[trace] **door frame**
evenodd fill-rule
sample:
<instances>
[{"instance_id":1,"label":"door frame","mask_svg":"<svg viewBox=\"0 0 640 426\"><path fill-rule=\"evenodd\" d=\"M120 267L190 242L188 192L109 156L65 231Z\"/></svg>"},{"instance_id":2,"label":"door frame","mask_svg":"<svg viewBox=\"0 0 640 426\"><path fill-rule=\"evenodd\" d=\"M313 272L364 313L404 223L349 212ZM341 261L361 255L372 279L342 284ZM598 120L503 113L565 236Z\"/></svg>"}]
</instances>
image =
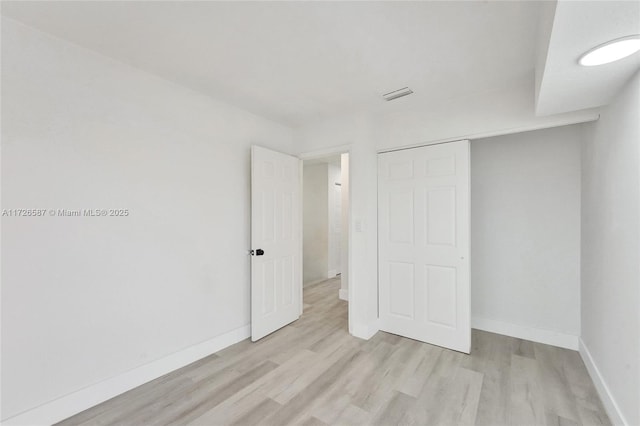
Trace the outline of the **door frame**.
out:
<instances>
[{"instance_id":1,"label":"door frame","mask_svg":"<svg viewBox=\"0 0 640 426\"><path fill-rule=\"evenodd\" d=\"M348 332L353 335L353 321L352 316L354 311L353 307L358 303L354 299L356 292L353 291L352 270L352 246L353 237L352 214L352 187L351 185L352 145L342 145L324 149L311 151L298 154L297 157L302 160L309 160L322 158L330 156L343 154L345 153L349 154L349 176L348 209L347 236L349 243L348 247L347 260L348 265L347 270L348 294ZM303 308L303 290L300 294L301 300L301 311ZM301 203L304 197L302 197Z\"/></svg>"}]
</instances>

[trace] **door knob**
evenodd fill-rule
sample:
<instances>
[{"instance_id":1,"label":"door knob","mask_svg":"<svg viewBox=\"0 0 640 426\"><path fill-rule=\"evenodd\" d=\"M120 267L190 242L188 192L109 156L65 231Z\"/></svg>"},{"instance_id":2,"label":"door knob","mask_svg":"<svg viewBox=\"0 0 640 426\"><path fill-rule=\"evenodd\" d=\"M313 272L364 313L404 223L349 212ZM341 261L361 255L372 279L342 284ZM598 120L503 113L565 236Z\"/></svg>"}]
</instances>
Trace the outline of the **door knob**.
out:
<instances>
[{"instance_id":1,"label":"door knob","mask_svg":"<svg viewBox=\"0 0 640 426\"><path fill-rule=\"evenodd\" d=\"M251 255L260 256L264 255L264 250L260 249L256 249L258 250L251 250L250 253Z\"/></svg>"}]
</instances>

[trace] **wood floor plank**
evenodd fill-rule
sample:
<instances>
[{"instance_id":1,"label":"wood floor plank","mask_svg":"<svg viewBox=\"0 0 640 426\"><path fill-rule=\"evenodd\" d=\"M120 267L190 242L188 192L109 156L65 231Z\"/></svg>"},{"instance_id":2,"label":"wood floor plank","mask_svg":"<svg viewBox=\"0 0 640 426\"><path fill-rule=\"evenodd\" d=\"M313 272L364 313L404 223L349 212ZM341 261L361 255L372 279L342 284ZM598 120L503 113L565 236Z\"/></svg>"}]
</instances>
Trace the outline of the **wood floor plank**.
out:
<instances>
[{"instance_id":1,"label":"wood floor plank","mask_svg":"<svg viewBox=\"0 0 640 426\"><path fill-rule=\"evenodd\" d=\"M560 351L563 361L563 369L568 382L577 404L578 414L583 424L598 425L610 425L609 420L605 413L604 407L591 380L585 365L578 352L564 349Z\"/></svg>"},{"instance_id":2,"label":"wood floor plank","mask_svg":"<svg viewBox=\"0 0 640 426\"><path fill-rule=\"evenodd\" d=\"M373 412L394 396L393 391L404 378L403 371L411 357L414 341L407 339L398 340L395 335L393 339L386 339L383 343L392 346L388 356L380 362L353 397L352 403L369 412ZM410 370L413 365L409 365Z\"/></svg>"},{"instance_id":3,"label":"wood floor plank","mask_svg":"<svg viewBox=\"0 0 640 426\"><path fill-rule=\"evenodd\" d=\"M336 425L355 426L371 424L370 414L356 406L349 404L340 413L336 420L329 424Z\"/></svg>"},{"instance_id":4,"label":"wood floor plank","mask_svg":"<svg viewBox=\"0 0 640 426\"><path fill-rule=\"evenodd\" d=\"M543 392L538 379L538 368L537 361L534 359L514 354L511 359L510 404L508 408L510 423L517 421L530 425L544 424L545 420L544 397Z\"/></svg>"},{"instance_id":5,"label":"wood floor plank","mask_svg":"<svg viewBox=\"0 0 640 426\"><path fill-rule=\"evenodd\" d=\"M510 402L510 382L511 360L514 339L490 333L482 332L480 337L482 341L480 345L482 353L480 354L481 358L476 360L473 364L476 369L484 374L476 422L477 426L492 426L509 424L508 409Z\"/></svg>"},{"instance_id":6,"label":"wood floor plank","mask_svg":"<svg viewBox=\"0 0 640 426\"><path fill-rule=\"evenodd\" d=\"M544 389L544 405L547 410L558 416L575 422L579 422L580 418L577 407L577 401L576 397L573 393L566 374L562 353L563 349L541 344L535 344L534 347L536 359L538 363L539 376L541 381L541 385Z\"/></svg>"},{"instance_id":7,"label":"wood floor plank","mask_svg":"<svg viewBox=\"0 0 640 426\"><path fill-rule=\"evenodd\" d=\"M385 343L381 343L371 352L365 352L361 350L354 361L328 389L323 395L319 397L313 402L312 413L317 417L330 424L334 424L348 406L353 405L354 396L357 395L363 384L373 373L376 369L383 353L388 353L390 346Z\"/></svg>"},{"instance_id":8,"label":"wood floor plank","mask_svg":"<svg viewBox=\"0 0 640 426\"><path fill-rule=\"evenodd\" d=\"M534 343L526 340L519 339L515 339L515 350L513 353L516 355L533 359L535 359Z\"/></svg>"},{"instance_id":9,"label":"wood floor plank","mask_svg":"<svg viewBox=\"0 0 640 426\"><path fill-rule=\"evenodd\" d=\"M268 392L268 396L283 405L287 403L293 398L301 392L304 391L321 376L325 375L332 365L336 363L348 355L355 353L354 345L347 344L343 346L339 340L336 345L332 345L327 351L321 354L316 354L315 362L295 376L285 387L279 388L275 388Z\"/></svg>"},{"instance_id":10,"label":"wood floor plank","mask_svg":"<svg viewBox=\"0 0 640 426\"><path fill-rule=\"evenodd\" d=\"M282 406L268 397L264 397L259 404L252 407L247 407L247 408L244 414L225 424L229 424L235 426L255 425L260 423L267 417L278 411Z\"/></svg>"},{"instance_id":11,"label":"wood floor plank","mask_svg":"<svg viewBox=\"0 0 640 426\"><path fill-rule=\"evenodd\" d=\"M140 420L134 419L137 424L162 423L168 425L177 425L186 423L201 416L205 412L218 405L231 396L263 375L276 368L277 365L269 361L264 361L253 369L237 376L223 383L217 384L218 386L208 388L206 392L201 391L199 387L190 392L187 397L180 400L180 404L172 404L166 405L162 411L156 414L154 413L148 417Z\"/></svg>"},{"instance_id":12,"label":"wood floor plank","mask_svg":"<svg viewBox=\"0 0 640 426\"><path fill-rule=\"evenodd\" d=\"M454 386L458 388L457 394L459 407L459 413L456 413L456 424L461 425L475 425L477 414L484 375L474 371L463 368L459 368L454 381Z\"/></svg>"},{"instance_id":13,"label":"wood floor plank","mask_svg":"<svg viewBox=\"0 0 640 426\"><path fill-rule=\"evenodd\" d=\"M476 420L483 380L483 374L478 372L455 366L450 375L436 374L432 376L418 397L417 410L423 409L425 413L417 413L416 420L422 424L443 424L472 425L476 424Z\"/></svg>"},{"instance_id":14,"label":"wood floor plank","mask_svg":"<svg viewBox=\"0 0 640 426\"><path fill-rule=\"evenodd\" d=\"M315 417L311 416L309 416L309 417L303 420L299 423L302 426L328 426L327 424Z\"/></svg>"},{"instance_id":15,"label":"wood floor plank","mask_svg":"<svg viewBox=\"0 0 640 426\"><path fill-rule=\"evenodd\" d=\"M295 380L298 374L317 360L317 355L307 350L303 350L296 354L288 361L258 379L228 398L220 404L204 413L194 421L194 424L228 424L233 419L241 417L245 411L251 410L253 406L258 404L268 397L267 392L272 389L286 389L289 383Z\"/></svg>"},{"instance_id":16,"label":"wood floor plank","mask_svg":"<svg viewBox=\"0 0 640 426\"><path fill-rule=\"evenodd\" d=\"M332 390L328 390L323 398L315 403L310 411L313 416L328 424L336 424L337 420L346 408L351 405L350 402L351 398L350 395L340 392L336 392L335 388Z\"/></svg>"},{"instance_id":17,"label":"wood floor plank","mask_svg":"<svg viewBox=\"0 0 640 426\"><path fill-rule=\"evenodd\" d=\"M576 426L580 424L580 423L574 421L555 414L550 412L546 412L545 417L547 426Z\"/></svg>"},{"instance_id":18,"label":"wood floor plank","mask_svg":"<svg viewBox=\"0 0 640 426\"><path fill-rule=\"evenodd\" d=\"M409 377L408 376L404 382L399 383L397 390L413 397L417 397L431 374L443 351L442 348L430 345L423 345L421 349L422 355L419 363Z\"/></svg>"},{"instance_id":19,"label":"wood floor plank","mask_svg":"<svg viewBox=\"0 0 640 426\"><path fill-rule=\"evenodd\" d=\"M263 418L280 408L279 404L273 401L265 402L269 398L265 395L257 391L248 393L238 392L233 397L228 399L213 408L208 410L199 416L184 423L185 426L200 426L223 425L228 425L236 423L245 417L251 415L257 411L261 413Z\"/></svg>"},{"instance_id":20,"label":"wood floor plank","mask_svg":"<svg viewBox=\"0 0 640 426\"><path fill-rule=\"evenodd\" d=\"M277 425L288 424L294 424L306 415L310 414L310 408L316 399L322 395L347 367L358 355L358 350L349 350L339 359L327 368L323 373L307 386L303 392L299 393L285 404L278 412L268 418L267 422Z\"/></svg>"},{"instance_id":21,"label":"wood floor plank","mask_svg":"<svg viewBox=\"0 0 640 426\"><path fill-rule=\"evenodd\" d=\"M578 352L476 330L472 334L472 353L468 355L382 332L365 341L347 334L348 303L338 299L339 278L304 287L305 312L298 321L254 343L246 340L148 383L63 421L61 425L120 425L124 426L171 425L209 426L228 425L250 426L255 425L281 426L290 425L456 425L611 425Z\"/></svg>"},{"instance_id":22,"label":"wood floor plank","mask_svg":"<svg viewBox=\"0 0 640 426\"><path fill-rule=\"evenodd\" d=\"M372 420L370 424L383 426L386 425L394 425L407 424L406 414L413 410L417 402L416 398L412 397L400 392L393 392L386 404L379 410Z\"/></svg>"}]
</instances>

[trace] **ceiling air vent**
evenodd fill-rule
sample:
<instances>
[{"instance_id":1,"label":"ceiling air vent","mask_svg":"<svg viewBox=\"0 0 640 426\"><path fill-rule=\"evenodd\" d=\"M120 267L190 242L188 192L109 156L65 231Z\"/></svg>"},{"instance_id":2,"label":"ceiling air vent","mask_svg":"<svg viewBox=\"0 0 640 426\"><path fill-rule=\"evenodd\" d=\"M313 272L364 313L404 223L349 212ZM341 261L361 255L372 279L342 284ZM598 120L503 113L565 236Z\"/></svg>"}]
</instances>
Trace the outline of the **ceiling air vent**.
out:
<instances>
[{"instance_id":1,"label":"ceiling air vent","mask_svg":"<svg viewBox=\"0 0 640 426\"><path fill-rule=\"evenodd\" d=\"M413 92L410 88L406 87L381 95L386 101L389 101L402 97L412 94Z\"/></svg>"}]
</instances>

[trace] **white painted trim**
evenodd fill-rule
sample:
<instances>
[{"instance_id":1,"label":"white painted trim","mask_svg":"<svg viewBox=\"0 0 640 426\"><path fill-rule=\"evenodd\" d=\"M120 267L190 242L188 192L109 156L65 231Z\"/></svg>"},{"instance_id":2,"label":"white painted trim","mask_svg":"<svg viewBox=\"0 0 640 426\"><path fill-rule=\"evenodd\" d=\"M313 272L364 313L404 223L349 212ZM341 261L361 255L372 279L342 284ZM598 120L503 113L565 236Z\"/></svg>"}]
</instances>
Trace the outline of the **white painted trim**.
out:
<instances>
[{"instance_id":1,"label":"white painted trim","mask_svg":"<svg viewBox=\"0 0 640 426\"><path fill-rule=\"evenodd\" d=\"M629 425L613 396L602 375L582 338L579 338L579 352L599 395L602 401L609 418L614 425Z\"/></svg>"},{"instance_id":2,"label":"white painted trim","mask_svg":"<svg viewBox=\"0 0 640 426\"><path fill-rule=\"evenodd\" d=\"M355 337L366 340L368 340L376 334L380 330L379 319L376 319L375 321L369 324L354 324L353 328L353 332L351 334Z\"/></svg>"},{"instance_id":3,"label":"white painted trim","mask_svg":"<svg viewBox=\"0 0 640 426\"><path fill-rule=\"evenodd\" d=\"M519 133L538 130L596 121L600 118L600 113L588 113L581 117L565 118L559 119L555 121L541 124L502 129L486 132L475 133L463 135L457 137L426 141L420 143L407 145L398 147L382 148L377 150L377 153L382 153L431 145L462 140L473 140Z\"/></svg>"},{"instance_id":4,"label":"white painted trim","mask_svg":"<svg viewBox=\"0 0 640 426\"><path fill-rule=\"evenodd\" d=\"M345 289L341 288L340 290L339 288L339 299L343 300L348 301L348 289Z\"/></svg>"},{"instance_id":5,"label":"white painted trim","mask_svg":"<svg viewBox=\"0 0 640 426\"><path fill-rule=\"evenodd\" d=\"M489 319L476 317L472 317L471 323L472 328L536 342L578 351L578 336L572 335L550 330L531 327Z\"/></svg>"},{"instance_id":6,"label":"white painted trim","mask_svg":"<svg viewBox=\"0 0 640 426\"><path fill-rule=\"evenodd\" d=\"M204 342L194 345L165 357L133 369L114 377L86 387L74 392L2 421L2 425L51 425L141 385L194 362L250 337L250 325L246 325Z\"/></svg>"},{"instance_id":7,"label":"white painted trim","mask_svg":"<svg viewBox=\"0 0 640 426\"><path fill-rule=\"evenodd\" d=\"M298 221L300 229L298 240L298 273L297 282L301 283L299 299L299 318L304 314L304 289L305 285L304 280L303 249L304 243L304 237L303 233L304 225L303 213L304 207L304 183L303 176L304 164L303 160L299 159L299 193L300 200L299 198Z\"/></svg>"}]
</instances>

